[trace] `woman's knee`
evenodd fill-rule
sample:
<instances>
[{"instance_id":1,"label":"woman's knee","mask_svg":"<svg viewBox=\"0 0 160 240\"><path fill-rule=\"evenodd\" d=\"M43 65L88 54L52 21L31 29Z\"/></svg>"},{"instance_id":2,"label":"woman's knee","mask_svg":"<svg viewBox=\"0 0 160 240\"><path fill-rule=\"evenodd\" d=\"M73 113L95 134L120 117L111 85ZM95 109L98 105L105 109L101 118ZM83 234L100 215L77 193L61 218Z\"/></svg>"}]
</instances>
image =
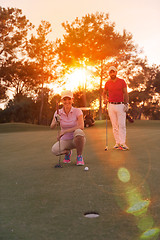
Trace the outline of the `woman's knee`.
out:
<instances>
[{"instance_id":1,"label":"woman's knee","mask_svg":"<svg viewBox=\"0 0 160 240\"><path fill-rule=\"evenodd\" d=\"M58 144L56 142L52 147L52 149L51 150L54 155L58 155L59 151Z\"/></svg>"},{"instance_id":2,"label":"woman's knee","mask_svg":"<svg viewBox=\"0 0 160 240\"><path fill-rule=\"evenodd\" d=\"M81 129L76 129L74 132L74 138L78 136L86 137L85 136L85 134L83 130Z\"/></svg>"},{"instance_id":3,"label":"woman's knee","mask_svg":"<svg viewBox=\"0 0 160 240\"><path fill-rule=\"evenodd\" d=\"M74 141L73 139L74 145L76 140L76 139L84 144L86 143L86 139L84 131L80 129L76 129L74 133Z\"/></svg>"}]
</instances>

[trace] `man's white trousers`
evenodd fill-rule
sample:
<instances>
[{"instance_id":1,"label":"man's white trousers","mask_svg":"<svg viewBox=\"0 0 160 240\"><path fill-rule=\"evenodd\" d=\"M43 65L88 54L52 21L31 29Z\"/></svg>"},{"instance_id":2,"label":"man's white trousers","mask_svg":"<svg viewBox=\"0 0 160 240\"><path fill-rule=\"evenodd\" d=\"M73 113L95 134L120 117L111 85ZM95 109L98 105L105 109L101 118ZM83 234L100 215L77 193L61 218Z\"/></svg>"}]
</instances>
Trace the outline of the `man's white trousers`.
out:
<instances>
[{"instance_id":1,"label":"man's white trousers","mask_svg":"<svg viewBox=\"0 0 160 240\"><path fill-rule=\"evenodd\" d=\"M124 104L113 104L109 103L108 106L108 113L111 121L113 132L114 137L117 144L125 144L126 140L126 112L124 112Z\"/></svg>"}]
</instances>

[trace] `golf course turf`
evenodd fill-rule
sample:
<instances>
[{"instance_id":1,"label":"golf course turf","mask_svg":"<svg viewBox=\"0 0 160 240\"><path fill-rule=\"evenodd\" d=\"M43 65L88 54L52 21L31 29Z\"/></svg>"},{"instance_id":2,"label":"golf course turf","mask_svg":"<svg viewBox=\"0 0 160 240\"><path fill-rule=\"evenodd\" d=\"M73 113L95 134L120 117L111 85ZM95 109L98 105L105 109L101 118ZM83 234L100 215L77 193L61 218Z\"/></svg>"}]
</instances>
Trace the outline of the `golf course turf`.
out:
<instances>
[{"instance_id":1,"label":"golf course turf","mask_svg":"<svg viewBox=\"0 0 160 240\"><path fill-rule=\"evenodd\" d=\"M160 121L142 121L138 120L133 123L127 123L127 144L131 150L127 151L113 150L114 141L110 121L108 121L108 140L109 150L105 152L105 121L97 121L93 127L85 129L87 141L85 147L83 156L85 162L84 166L76 166L76 153L73 149L72 160L70 164L62 164L63 168L53 168L58 162L58 158L51 153L51 147L56 140L57 130L50 130L50 127L18 123L6 124L0 124L0 197L0 240L139 240L143 239L156 240L160 240L160 190L159 186L160 182ZM85 213L96 213L100 216L96 218L86 218ZM86 165L90 170L84 171Z\"/></svg>"}]
</instances>

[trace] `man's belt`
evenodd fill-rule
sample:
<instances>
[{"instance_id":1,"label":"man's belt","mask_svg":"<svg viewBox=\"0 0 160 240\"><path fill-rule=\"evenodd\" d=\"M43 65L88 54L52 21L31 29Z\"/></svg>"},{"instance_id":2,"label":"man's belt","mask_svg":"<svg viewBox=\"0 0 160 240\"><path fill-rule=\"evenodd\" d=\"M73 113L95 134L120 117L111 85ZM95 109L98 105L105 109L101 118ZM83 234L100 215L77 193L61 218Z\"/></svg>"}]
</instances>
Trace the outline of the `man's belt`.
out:
<instances>
[{"instance_id":1,"label":"man's belt","mask_svg":"<svg viewBox=\"0 0 160 240\"><path fill-rule=\"evenodd\" d=\"M111 104L124 104L124 102L108 102Z\"/></svg>"}]
</instances>

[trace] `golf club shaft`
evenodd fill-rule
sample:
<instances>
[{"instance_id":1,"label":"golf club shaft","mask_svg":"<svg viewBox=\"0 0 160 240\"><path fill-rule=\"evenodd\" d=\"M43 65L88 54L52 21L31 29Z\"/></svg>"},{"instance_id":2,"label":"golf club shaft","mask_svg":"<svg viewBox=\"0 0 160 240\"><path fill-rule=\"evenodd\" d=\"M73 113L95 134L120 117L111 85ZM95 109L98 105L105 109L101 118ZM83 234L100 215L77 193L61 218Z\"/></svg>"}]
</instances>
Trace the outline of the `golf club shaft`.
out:
<instances>
[{"instance_id":1,"label":"golf club shaft","mask_svg":"<svg viewBox=\"0 0 160 240\"><path fill-rule=\"evenodd\" d=\"M59 143L59 166L61 161L61 156L60 151L61 153L60 142L60 123L58 120L58 137L59 141L58 139ZM56 103L57 113L59 116L59 108L58 101Z\"/></svg>"},{"instance_id":2,"label":"golf club shaft","mask_svg":"<svg viewBox=\"0 0 160 240\"><path fill-rule=\"evenodd\" d=\"M107 123L107 104L106 107L106 144L105 151L108 150L108 133L107 126L108 128Z\"/></svg>"},{"instance_id":3,"label":"golf club shaft","mask_svg":"<svg viewBox=\"0 0 160 240\"><path fill-rule=\"evenodd\" d=\"M106 119L106 148L108 148L108 137L107 124L107 117Z\"/></svg>"},{"instance_id":4,"label":"golf club shaft","mask_svg":"<svg viewBox=\"0 0 160 240\"><path fill-rule=\"evenodd\" d=\"M58 132L59 142L59 165L61 161L61 156L60 151L61 153L60 140L60 136L59 138L60 134L60 123L57 125L59 125L58 128L59 128Z\"/></svg>"}]
</instances>

